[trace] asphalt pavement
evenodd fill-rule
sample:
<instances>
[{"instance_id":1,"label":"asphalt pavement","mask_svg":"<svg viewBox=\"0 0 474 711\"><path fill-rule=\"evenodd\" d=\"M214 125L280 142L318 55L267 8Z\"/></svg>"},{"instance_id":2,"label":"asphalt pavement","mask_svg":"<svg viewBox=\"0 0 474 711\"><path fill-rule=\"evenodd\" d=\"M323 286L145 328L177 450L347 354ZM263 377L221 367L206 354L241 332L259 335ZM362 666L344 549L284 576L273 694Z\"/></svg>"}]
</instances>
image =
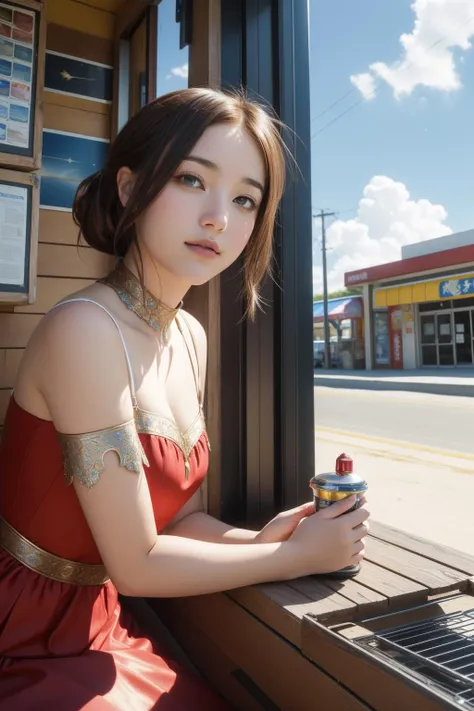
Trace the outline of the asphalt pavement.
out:
<instances>
[{"instance_id":1,"label":"asphalt pavement","mask_svg":"<svg viewBox=\"0 0 474 711\"><path fill-rule=\"evenodd\" d=\"M315 452L317 473L333 470L336 457L344 450L354 458L355 470L369 482L368 498L373 519L472 554L474 550L474 518L471 513L474 495L474 378L468 371L461 374L432 373L428 375L386 372L381 378L377 373L319 372L315 377L314 397L315 407ZM460 396L463 382L467 391Z\"/></svg>"},{"instance_id":2,"label":"asphalt pavement","mask_svg":"<svg viewBox=\"0 0 474 711\"><path fill-rule=\"evenodd\" d=\"M466 453L474 454L474 398L385 390L361 390L352 388L330 387L317 384L314 389L315 423L316 427L322 427L369 436Z\"/></svg>"}]
</instances>

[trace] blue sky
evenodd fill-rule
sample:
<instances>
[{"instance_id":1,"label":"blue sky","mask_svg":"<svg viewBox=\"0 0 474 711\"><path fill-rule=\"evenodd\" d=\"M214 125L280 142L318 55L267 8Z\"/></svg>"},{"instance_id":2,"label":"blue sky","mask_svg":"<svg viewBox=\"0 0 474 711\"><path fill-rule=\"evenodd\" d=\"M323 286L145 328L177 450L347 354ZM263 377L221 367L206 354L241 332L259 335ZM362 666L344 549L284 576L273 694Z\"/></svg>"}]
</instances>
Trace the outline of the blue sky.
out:
<instances>
[{"instance_id":1,"label":"blue sky","mask_svg":"<svg viewBox=\"0 0 474 711\"><path fill-rule=\"evenodd\" d=\"M474 38L474 0L418 0L417 4L410 0L310 0L312 155L312 190L314 211L324 208L341 213L339 219L328 231L328 263L330 288L340 288L344 271L399 258L400 245L474 227L474 49L466 47ZM393 73L393 63L406 58L399 38L403 33L410 35L415 29L415 19L419 25L411 40L407 64ZM321 287L320 252L318 248L319 226L315 223L315 288ZM375 89L368 99L351 80L352 75L367 74L365 95ZM327 125L359 100L358 105L332 124ZM368 68L375 62L385 63L380 72ZM395 94L402 84L410 90L397 98ZM347 92L352 92L330 110L325 110ZM368 200L357 213L364 190Z\"/></svg>"},{"instance_id":2,"label":"blue sky","mask_svg":"<svg viewBox=\"0 0 474 711\"><path fill-rule=\"evenodd\" d=\"M189 51L187 47L181 50L179 48L179 25L175 21L176 0L162 0L158 9L158 56L157 79L157 95L187 87L188 83L187 75L188 67Z\"/></svg>"}]
</instances>

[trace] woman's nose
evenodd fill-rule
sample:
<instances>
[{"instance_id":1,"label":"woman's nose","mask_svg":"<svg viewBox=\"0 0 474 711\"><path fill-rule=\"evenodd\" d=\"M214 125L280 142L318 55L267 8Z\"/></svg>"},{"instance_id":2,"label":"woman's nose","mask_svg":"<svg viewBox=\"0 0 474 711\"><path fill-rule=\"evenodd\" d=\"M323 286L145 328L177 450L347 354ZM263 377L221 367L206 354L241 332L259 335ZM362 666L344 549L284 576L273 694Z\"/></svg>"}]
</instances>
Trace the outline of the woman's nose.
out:
<instances>
[{"instance_id":1,"label":"woman's nose","mask_svg":"<svg viewBox=\"0 0 474 711\"><path fill-rule=\"evenodd\" d=\"M201 221L201 226L206 228L210 228L217 232L223 232L226 230L228 222L227 214L221 210L214 210L216 211L208 212L202 216Z\"/></svg>"}]
</instances>

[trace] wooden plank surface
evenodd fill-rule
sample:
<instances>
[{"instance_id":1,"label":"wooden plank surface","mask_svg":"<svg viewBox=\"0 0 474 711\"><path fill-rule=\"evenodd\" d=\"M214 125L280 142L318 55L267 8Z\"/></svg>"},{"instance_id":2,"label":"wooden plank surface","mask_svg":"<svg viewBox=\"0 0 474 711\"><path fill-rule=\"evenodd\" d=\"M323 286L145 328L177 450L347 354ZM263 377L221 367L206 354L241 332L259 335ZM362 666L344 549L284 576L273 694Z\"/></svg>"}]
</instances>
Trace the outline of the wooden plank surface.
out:
<instances>
[{"instance_id":1,"label":"wooden plank surface","mask_svg":"<svg viewBox=\"0 0 474 711\"><path fill-rule=\"evenodd\" d=\"M46 46L48 50L102 64L110 66L114 66L114 57L113 42L109 39L98 37L88 33L84 33L49 21L47 29Z\"/></svg>"},{"instance_id":2,"label":"wooden plank surface","mask_svg":"<svg viewBox=\"0 0 474 711\"><path fill-rule=\"evenodd\" d=\"M71 212L60 211L44 209L39 209L39 243L51 243L73 245L77 245L78 229L73 220Z\"/></svg>"},{"instance_id":3,"label":"wooden plank surface","mask_svg":"<svg viewBox=\"0 0 474 711\"><path fill-rule=\"evenodd\" d=\"M386 595L381 593L362 584L358 575L356 579L350 579L343 581L332 580L328 578L324 578L324 584L352 602L356 605L356 615L359 616L363 615L382 614L389 605L389 601Z\"/></svg>"},{"instance_id":4,"label":"wooden plank surface","mask_svg":"<svg viewBox=\"0 0 474 711\"><path fill-rule=\"evenodd\" d=\"M429 588L431 594L457 589L466 590L467 586L467 576L454 569L428 559L372 537L368 536L366 542L366 559L392 571L396 571L403 576Z\"/></svg>"},{"instance_id":5,"label":"wooden plank surface","mask_svg":"<svg viewBox=\"0 0 474 711\"><path fill-rule=\"evenodd\" d=\"M75 30L88 34L108 39L113 37L114 31L115 15L109 12L86 6L79 2L72 0L48 0L46 8L48 21Z\"/></svg>"},{"instance_id":6,"label":"wooden plank surface","mask_svg":"<svg viewBox=\"0 0 474 711\"><path fill-rule=\"evenodd\" d=\"M52 306L65 297L86 287L94 283L93 279L56 278L40 277L37 283L37 296L34 304L15 307L15 313L26 313L43 314L47 312Z\"/></svg>"},{"instance_id":7,"label":"wooden plank surface","mask_svg":"<svg viewBox=\"0 0 474 711\"><path fill-rule=\"evenodd\" d=\"M110 120L107 114L81 110L59 105L53 105L49 103L44 103L43 109L44 115L44 128L73 133L90 137L109 140L110 136Z\"/></svg>"},{"instance_id":8,"label":"wooden plank surface","mask_svg":"<svg viewBox=\"0 0 474 711\"><path fill-rule=\"evenodd\" d=\"M427 587L402 576L392 571L374 564L367 560L364 560L359 573L356 578L357 582L387 597L389 607L419 602L427 599L430 591Z\"/></svg>"},{"instance_id":9,"label":"wooden plank surface","mask_svg":"<svg viewBox=\"0 0 474 711\"><path fill-rule=\"evenodd\" d=\"M193 624L193 620L177 615L172 615L170 630L175 638L180 640L186 653L193 661L204 678L231 703L231 708L237 711L265 711L265 707L260 704L242 685L235 676L239 668L227 655L227 650L222 649L200 628ZM160 616L162 616L163 608L161 600L155 600L154 603ZM164 621L170 623L165 614Z\"/></svg>"},{"instance_id":10,"label":"wooden plank surface","mask_svg":"<svg viewBox=\"0 0 474 711\"><path fill-rule=\"evenodd\" d=\"M336 711L369 711L368 707L333 679L323 673L297 650L224 594L216 594L175 600L165 601L173 616L177 615L189 620L213 640L253 681L273 702L279 709L295 711L311 711L315 708ZM177 640L184 647L184 639Z\"/></svg>"},{"instance_id":11,"label":"wooden plank surface","mask_svg":"<svg viewBox=\"0 0 474 711\"><path fill-rule=\"evenodd\" d=\"M294 589L284 582L277 582L246 587L228 592L229 596L296 646L299 647L301 642L301 621L304 615L312 612L317 614L321 607L318 603L313 601L306 595Z\"/></svg>"},{"instance_id":12,"label":"wooden plank surface","mask_svg":"<svg viewBox=\"0 0 474 711\"><path fill-rule=\"evenodd\" d=\"M83 111L96 113L107 116L110 125L112 109L111 104L103 103L77 96L71 96L47 90L45 90L43 96L44 103L55 106L61 106L78 110Z\"/></svg>"},{"instance_id":13,"label":"wooden plank surface","mask_svg":"<svg viewBox=\"0 0 474 711\"><path fill-rule=\"evenodd\" d=\"M116 13L118 9L121 5L124 0L80 0L82 4L109 12Z\"/></svg>"},{"instance_id":14,"label":"wooden plank surface","mask_svg":"<svg viewBox=\"0 0 474 711\"><path fill-rule=\"evenodd\" d=\"M303 594L313 602L313 607L311 612L315 617L334 620L341 619L352 619L357 610L357 605L352 601L336 592L319 579L315 577L308 576L294 580L288 581L288 586Z\"/></svg>"},{"instance_id":15,"label":"wooden plank surface","mask_svg":"<svg viewBox=\"0 0 474 711\"><path fill-rule=\"evenodd\" d=\"M371 521L371 536L417 554L421 555L431 560L436 561L470 575L474 575L474 557L462 552L433 542L375 521Z\"/></svg>"},{"instance_id":16,"label":"wooden plank surface","mask_svg":"<svg viewBox=\"0 0 474 711\"><path fill-rule=\"evenodd\" d=\"M109 256L87 247L66 246L53 244L40 244L38 251L38 276L69 277L73 276L77 278L96 279L105 276L117 260ZM0 343L0 347L5 344Z\"/></svg>"},{"instance_id":17,"label":"wooden plank surface","mask_svg":"<svg viewBox=\"0 0 474 711\"><path fill-rule=\"evenodd\" d=\"M43 316L27 314L16 314L0 313L0 348L24 348L33 332Z\"/></svg>"},{"instance_id":18,"label":"wooden plank surface","mask_svg":"<svg viewBox=\"0 0 474 711\"><path fill-rule=\"evenodd\" d=\"M11 388L14 386L17 372L23 356L24 350L23 348L2 348L0 351L0 388Z\"/></svg>"}]
</instances>

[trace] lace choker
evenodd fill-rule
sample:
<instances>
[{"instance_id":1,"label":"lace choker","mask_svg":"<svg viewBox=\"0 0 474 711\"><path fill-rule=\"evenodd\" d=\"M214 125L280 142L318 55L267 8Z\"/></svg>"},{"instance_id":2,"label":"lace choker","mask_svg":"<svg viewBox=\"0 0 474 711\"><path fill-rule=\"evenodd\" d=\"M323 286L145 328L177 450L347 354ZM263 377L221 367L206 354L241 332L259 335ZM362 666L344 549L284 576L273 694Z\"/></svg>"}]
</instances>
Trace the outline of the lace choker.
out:
<instances>
[{"instance_id":1,"label":"lace choker","mask_svg":"<svg viewBox=\"0 0 474 711\"><path fill-rule=\"evenodd\" d=\"M156 332L160 334L161 339L164 345L169 345L171 338L171 325L182 306L182 301L177 308L173 309L165 305L140 283L138 279L122 262L106 277L97 281L111 287L130 310L134 313Z\"/></svg>"}]
</instances>

